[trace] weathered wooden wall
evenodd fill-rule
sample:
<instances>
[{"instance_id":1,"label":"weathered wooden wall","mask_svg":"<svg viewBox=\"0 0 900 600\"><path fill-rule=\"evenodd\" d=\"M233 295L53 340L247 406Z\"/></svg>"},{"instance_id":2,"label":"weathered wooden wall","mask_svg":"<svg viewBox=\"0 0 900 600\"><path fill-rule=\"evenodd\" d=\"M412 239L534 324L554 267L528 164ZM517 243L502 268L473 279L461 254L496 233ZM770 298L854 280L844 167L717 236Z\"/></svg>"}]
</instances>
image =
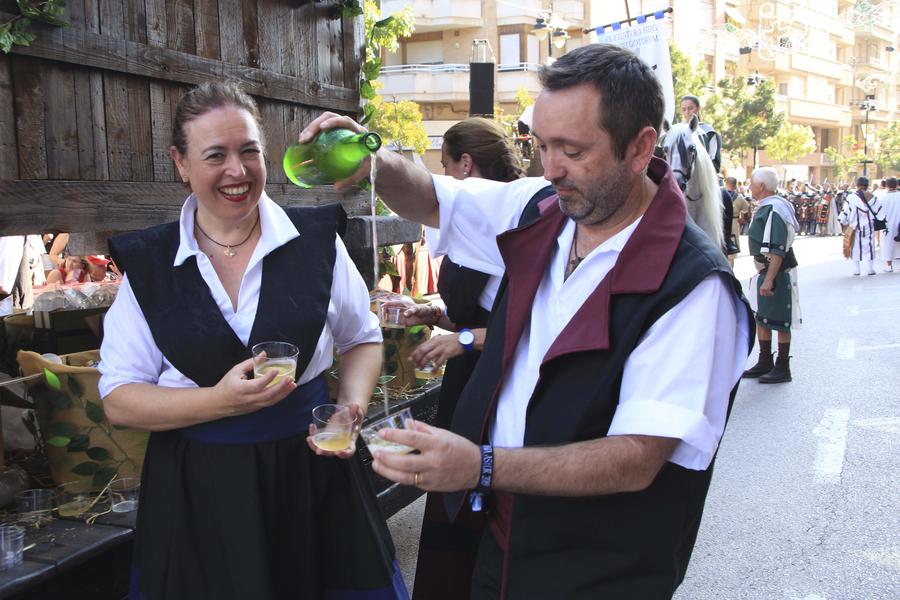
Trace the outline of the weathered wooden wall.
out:
<instances>
[{"instance_id":1,"label":"weathered wooden wall","mask_svg":"<svg viewBox=\"0 0 900 600\"><path fill-rule=\"evenodd\" d=\"M354 115L358 108L358 75L363 43L361 19L334 18L334 4L294 0L68 0L64 19L75 27L59 28L35 24L36 42L30 47L15 46L11 55L0 54L0 235L56 230L78 232L129 230L175 219L188 190L178 181L168 150L174 108L183 91L208 79L234 78L240 81L259 103L267 142L268 192L279 203L290 205L342 201L352 215L365 212L365 195L338 196L330 187L306 191L289 184L279 163L283 150L297 137L302 126L325 109ZM12 2L0 1L0 21L10 16Z\"/></svg>"}]
</instances>

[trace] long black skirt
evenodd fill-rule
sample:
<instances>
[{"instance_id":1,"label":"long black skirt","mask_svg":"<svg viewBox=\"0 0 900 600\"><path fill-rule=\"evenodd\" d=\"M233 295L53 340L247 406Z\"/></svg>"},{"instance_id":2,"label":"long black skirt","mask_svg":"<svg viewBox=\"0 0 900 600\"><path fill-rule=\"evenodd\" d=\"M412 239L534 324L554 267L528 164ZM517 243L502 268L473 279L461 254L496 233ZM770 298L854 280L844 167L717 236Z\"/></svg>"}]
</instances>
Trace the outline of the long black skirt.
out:
<instances>
[{"instance_id":1,"label":"long black skirt","mask_svg":"<svg viewBox=\"0 0 900 600\"><path fill-rule=\"evenodd\" d=\"M396 564L391 539L360 461L320 457L310 451L303 434L272 442L240 444L212 444L191 439L176 432L152 433L146 455L138 515L130 600L214 599L402 600L408 597Z\"/></svg>"}]
</instances>

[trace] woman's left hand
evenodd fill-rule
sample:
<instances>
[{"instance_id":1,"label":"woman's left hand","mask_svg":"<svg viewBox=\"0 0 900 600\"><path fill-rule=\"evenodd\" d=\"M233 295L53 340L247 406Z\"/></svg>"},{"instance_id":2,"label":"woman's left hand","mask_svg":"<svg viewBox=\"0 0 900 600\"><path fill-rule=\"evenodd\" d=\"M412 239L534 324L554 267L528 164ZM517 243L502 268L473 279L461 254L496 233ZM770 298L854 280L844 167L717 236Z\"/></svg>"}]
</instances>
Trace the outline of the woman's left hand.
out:
<instances>
[{"instance_id":1,"label":"woman's left hand","mask_svg":"<svg viewBox=\"0 0 900 600\"><path fill-rule=\"evenodd\" d=\"M358 404L352 403L347 405L349 408L354 420L350 443L346 449L339 451L332 451L324 450L315 445L313 441L313 437L317 431L315 424L310 423L308 430L309 434L307 438L308 447L318 456L335 457L346 459L353 457L356 452L356 443L364 416Z\"/></svg>"},{"instance_id":2,"label":"woman's left hand","mask_svg":"<svg viewBox=\"0 0 900 600\"><path fill-rule=\"evenodd\" d=\"M432 360L436 369L441 367L446 361L453 357L460 356L465 352L458 340L458 334L447 334L433 337L419 345L412 353L410 358L415 365L420 368Z\"/></svg>"}]
</instances>

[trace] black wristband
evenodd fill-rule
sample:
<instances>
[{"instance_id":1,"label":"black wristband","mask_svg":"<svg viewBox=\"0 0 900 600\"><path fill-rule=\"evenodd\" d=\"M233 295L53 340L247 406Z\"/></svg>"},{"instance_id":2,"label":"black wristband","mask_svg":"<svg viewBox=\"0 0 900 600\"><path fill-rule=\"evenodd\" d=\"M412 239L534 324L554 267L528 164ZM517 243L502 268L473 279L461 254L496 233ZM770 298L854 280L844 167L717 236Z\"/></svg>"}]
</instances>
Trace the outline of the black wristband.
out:
<instances>
[{"instance_id":1,"label":"black wristband","mask_svg":"<svg viewBox=\"0 0 900 600\"><path fill-rule=\"evenodd\" d=\"M493 471L493 447L490 445L480 445L481 459L481 470L478 482L475 488L477 492L485 493L490 492L492 487Z\"/></svg>"}]
</instances>

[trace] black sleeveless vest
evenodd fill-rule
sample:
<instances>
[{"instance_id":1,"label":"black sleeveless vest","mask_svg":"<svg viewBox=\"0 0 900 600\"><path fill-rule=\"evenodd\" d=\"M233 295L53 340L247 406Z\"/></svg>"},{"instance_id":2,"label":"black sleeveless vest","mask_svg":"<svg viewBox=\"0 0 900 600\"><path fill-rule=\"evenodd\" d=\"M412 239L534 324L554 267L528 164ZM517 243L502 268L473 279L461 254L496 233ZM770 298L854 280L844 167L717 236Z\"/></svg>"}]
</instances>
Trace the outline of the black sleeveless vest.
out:
<instances>
[{"instance_id":1,"label":"black sleeveless vest","mask_svg":"<svg viewBox=\"0 0 900 600\"><path fill-rule=\"evenodd\" d=\"M299 236L264 257L260 295L257 310L248 345L243 344L223 317L198 269L195 257L191 256L177 267L173 266L179 243L179 222L170 223L109 239L111 253L117 265L126 274L158 348L173 366L201 387L213 386L235 365L251 356L250 348L261 341L287 341L299 347L297 375L304 372L313 354L326 320L336 255L335 235L346 220L341 205L334 204L318 207L286 208L286 212L298 230ZM253 413L219 420L213 423L240 427L242 420L265 420L290 407L292 395L302 394L302 386L280 403Z\"/></svg>"},{"instance_id":2,"label":"black sleeveless vest","mask_svg":"<svg viewBox=\"0 0 900 600\"><path fill-rule=\"evenodd\" d=\"M557 445L605 437L617 406L625 362L645 332L710 274L717 273L744 302L747 327L753 332L752 314L722 253L687 216L684 201L666 164L654 158L648 172L661 188L609 274L592 293L547 352L527 412L524 446ZM682 579L693 547L712 470L694 471L667 462L651 485L640 492L576 498L499 494L493 518L505 520L498 529L507 535L500 545L508 548L503 576L504 598L669 598ZM461 398L453 420L453 430L476 443L485 443L504 374L508 371L521 334L530 319L533 299L556 245L556 238L567 220L554 202L544 201L539 216L533 205L524 212L522 226L501 236L498 241L508 271L493 309L483 354ZM457 494L446 503L449 512L459 511L463 498ZM729 398L729 412L736 390L736 385Z\"/></svg>"}]
</instances>

